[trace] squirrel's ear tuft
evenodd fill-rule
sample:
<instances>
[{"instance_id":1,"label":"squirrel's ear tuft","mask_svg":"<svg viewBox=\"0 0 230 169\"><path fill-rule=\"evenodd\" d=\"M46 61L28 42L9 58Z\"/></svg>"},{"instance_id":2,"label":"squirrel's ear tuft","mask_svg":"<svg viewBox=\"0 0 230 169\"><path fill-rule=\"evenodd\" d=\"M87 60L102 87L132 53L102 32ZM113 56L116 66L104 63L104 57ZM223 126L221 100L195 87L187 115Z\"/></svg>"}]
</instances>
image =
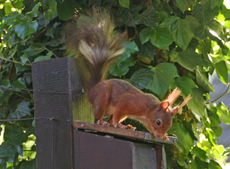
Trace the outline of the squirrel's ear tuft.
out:
<instances>
[{"instance_id":1,"label":"squirrel's ear tuft","mask_svg":"<svg viewBox=\"0 0 230 169\"><path fill-rule=\"evenodd\" d=\"M167 101L165 101L161 103L160 107L165 110L169 107L169 102Z\"/></svg>"}]
</instances>

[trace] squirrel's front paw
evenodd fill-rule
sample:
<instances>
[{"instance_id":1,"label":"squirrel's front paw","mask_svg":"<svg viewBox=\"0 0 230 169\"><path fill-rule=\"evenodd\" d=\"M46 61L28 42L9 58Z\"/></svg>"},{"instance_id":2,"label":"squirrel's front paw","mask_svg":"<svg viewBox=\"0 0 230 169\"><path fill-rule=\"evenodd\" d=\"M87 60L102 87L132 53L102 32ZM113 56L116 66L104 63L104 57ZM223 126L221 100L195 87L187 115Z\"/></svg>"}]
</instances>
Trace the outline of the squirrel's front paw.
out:
<instances>
[{"instance_id":1,"label":"squirrel's front paw","mask_svg":"<svg viewBox=\"0 0 230 169\"><path fill-rule=\"evenodd\" d=\"M166 134L163 136L163 138L165 141L169 140L169 139Z\"/></svg>"}]
</instances>

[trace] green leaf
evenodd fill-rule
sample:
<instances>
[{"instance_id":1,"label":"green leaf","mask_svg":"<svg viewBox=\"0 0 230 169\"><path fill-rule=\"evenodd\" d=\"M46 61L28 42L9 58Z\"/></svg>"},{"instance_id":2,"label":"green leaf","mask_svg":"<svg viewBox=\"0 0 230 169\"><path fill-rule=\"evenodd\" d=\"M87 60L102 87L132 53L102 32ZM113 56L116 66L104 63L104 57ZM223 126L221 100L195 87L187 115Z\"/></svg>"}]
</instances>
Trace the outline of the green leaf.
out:
<instances>
[{"instance_id":1,"label":"green leaf","mask_svg":"<svg viewBox=\"0 0 230 169\"><path fill-rule=\"evenodd\" d=\"M23 89L27 88L25 82L25 80L24 79L20 77L21 78L19 78L12 83L12 87L16 89Z\"/></svg>"},{"instance_id":2,"label":"green leaf","mask_svg":"<svg viewBox=\"0 0 230 169\"><path fill-rule=\"evenodd\" d=\"M20 164L20 169L36 169L37 168L36 165L36 160L29 161L23 160L22 160Z\"/></svg>"},{"instance_id":3,"label":"green leaf","mask_svg":"<svg viewBox=\"0 0 230 169\"><path fill-rule=\"evenodd\" d=\"M222 105L224 104L220 102L216 107L217 109L217 113L221 120L225 123L229 125L230 123L230 115L228 110L226 106Z\"/></svg>"},{"instance_id":4,"label":"green leaf","mask_svg":"<svg viewBox=\"0 0 230 169\"><path fill-rule=\"evenodd\" d=\"M46 12L45 10L44 17L45 19L49 21L55 18L56 16L57 18L57 2L54 0L49 0L47 1L46 1L48 8Z\"/></svg>"},{"instance_id":5,"label":"green leaf","mask_svg":"<svg viewBox=\"0 0 230 169\"><path fill-rule=\"evenodd\" d=\"M32 18L37 17L39 13L38 10L40 5L38 4L37 4L33 7L32 11L31 11L25 14L29 17Z\"/></svg>"},{"instance_id":6,"label":"green leaf","mask_svg":"<svg viewBox=\"0 0 230 169\"><path fill-rule=\"evenodd\" d=\"M220 0L202 0L201 2L202 6L205 6L205 8L209 8L213 9L218 5L220 4Z\"/></svg>"},{"instance_id":7,"label":"green leaf","mask_svg":"<svg viewBox=\"0 0 230 169\"><path fill-rule=\"evenodd\" d=\"M10 1L8 1L4 3L4 8L5 12L7 15L11 13L13 11L11 10L13 7Z\"/></svg>"},{"instance_id":8,"label":"green leaf","mask_svg":"<svg viewBox=\"0 0 230 169\"><path fill-rule=\"evenodd\" d=\"M145 25L150 27L155 26L159 23L159 19L155 9L153 8L155 7L149 6L146 10L135 18L135 22L137 25L140 24L145 24Z\"/></svg>"},{"instance_id":9,"label":"green leaf","mask_svg":"<svg viewBox=\"0 0 230 169\"><path fill-rule=\"evenodd\" d=\"M119 0L119 4L123 7L125 8L129 8L130 1L128 0Z\"/></svg>"},{"instance_id":10,"label":"green leaf","mask_svg":"<svg viewBox=\"0 0 230 169\"><path fill-rule=\"evenodd\" d=\"M12 124L7 124L5 125L5 129L4 136L5 140L11 144L16 145L14 146L21 145L24 141L25 143L28 137L27 136L20 127L18 127Z\"/></svg>"},{"instance_id":11,"label":"green leaf","mask_svg":"<svg viewBox=\"0 0 230 169\"><path fill-rule=\"evenodd\" d=\"M199 157L202 161L207 162L208 158L205 151L200 148L196 146L195 145L191 151L191 153Z\"/></svg>"},{"instance_id":12,"label":"green leaf","mask_svg":"<svg viewBox=\"0 0 230 169\"><path fill-rule=\"evenodd\" d=\"M208 29L207 25L200 25L196 30L195 32L195 36L201 38L199 39L204 40L206 38L208 38L206 37L210 34Z\"/></svg>"},{"instance_id":13,"label":"green leaf","mask_svg":"<svg viewBox=\"0 0 230 169\"><path fill-rule=\"evenodd\" d=\"M130 57L125 60L121 62L116 64L116 65L111 68L110 73L111 74L114 76L116 76L120 77L120 78L124 75L129 71L129 67L133 65L134 64L134 60L132 56Z\"/></svg>"},{"instance_id":14,"label":"green leaf","mask_svg":"<svg viewBox=\"0 0 230 169\"><path fill-rule=\"evenodd\" d=\"M30 115L30 107L29 109L30 102L26 101L25 101L21 102L21 103L17 105L17 109L13 112L11 114L11 118L17 119L21 119L19 118L23 117L27 115Z\"/></svg>"},{"instance_id":15,"label":"green leaf","mask_svg":"<svg viewBox=\"0 0 230 169\"><path fill-rule=\"evenodd\" d=\"M17 151L15 147L16 146L14 146L11 144L7 142L3 142L0 146L0 158L9 157L14 156Z\"/></svg>"},{"instance_id":16,"label":"green leaf","mask_svg":"<svg viewBox=\"0 0 230 169\"><path fill-rule=\"evenodd\" d=\"M192 93L192 88L196 88L197 86L191 78L184 76L180 77L176 78L176 79L173 84L172 87L174 88L176 87L182 91L182 95L185 97Z\"/></svg>"},{"instance_id":17,"label":"green leaf","mask_svg":"<svg viewBox=\"0 0 230 169\"><path fill-rule=\"evenodd\" d=\"M154 55L155 53L156 47L151 44L151 42L149 42L149 41L142 45L139 39L135 40L135 41L138 46L139 50L139 51L136 52L136 54L141 56L149 58L153 60L154 59Z\"/></svg>"},{"instance_id":18,"label":"green leaf","mask_svg":"<svg viewBox=\"0 0 230 169\"><path fill-rule=\"evenodd\" d=\"M22 19L18 20L20 19L16 20L15 25L15 31L20 38L23 39L27 36L31 34L36 32L38 27L38 23L36 21L26 20L20 20Z\"/></svg>"},{"instance_id":19,"label":"green leaf","mask_svg":"<svg viewBox=\"0 0 230 169\"><path fill-rule=\"evenodd\" d=\"M186 127L182 126L180 123L176 122L174 122L172 126L169 130L168 133L173 134L175 134L176 135L178 139L177 146L182 152L183 150L183 153L188 154L189 152L189 151L194 144L194 142L189 132Z\"/></svg>"},{"instance_id":20,"label":"green leaf","mask_svg":"<svg viewBox=\"0 0 230 169\"><path fill-rule=\"evenodd\" d=\"M192 10L192 15L201 23L206 23L212 20L214 15L215 15L216 9L212 9L208 8L204 5L199 4L195 6L193 12Z\"/></svg>"},{"instance_id":21,"label":"green leaf","mask_svg":"<svg viewBox=\"0 0 230 169\"><path fill-rule=\"evenodd\" d=\"M222 169L222 167L216 162L212 160L208 163L208 169Z\"/></svg>"},{"instance_id":22,"label":"green leaf","mask_svg":"<svg viewBox=\"0 0 230 169\"><path fill-rule=\"evenodd\" d=\"M134 18L136 18L138 14L138 11L137 11L133 13L131 10L131 9L124 8L123 7L122 12L120 15L120 19L118 20L118 24L120 21L120 25L123 25L124 24L131 27L136 27L135 21Z\"/></svg>"},{"instance_id":23,"label":"green leaf","mask_svg":"<svg viewBox=\"0 0 230 169\"><path fill-rule=\"evenodd\" d=\"M223 30L224 28L218 21L214 20L213 20L209 22L208 21L207 26L208 30L210 30L216 33L216 36L215 34L213 35L219 38L224 39L225 39Z\"/></svg>"},{"instance_id":24,"label":"green leaf","mask_svg":"<svg viewBox=\"0 0 230 169\"><path fill-rule=\"evenodd\" d=\"M28 66L20 64L15 64L16 72L16 73L28 70L31 70L31 66Z\"/></svg>"},{"instance_id":25,"label":"green leaf","mask_svg":"<svg viewBox=\"0 0 230 169\"><path fill-rule=\"evenodd\" d=\"M176 66L170 63L160 63L155 67L149 66L149 67L153 73L151 79L151 80L147 86L147 88L151 90L153 92L157 94L162 98L163 98L167 91L169 87L170 86L171 86L173 82L173 78L178 77L177 70Z\"/></svg>"},{"instance_id":26,"label":"green leaf","mask_svg":"<svg viewBox=\"0 0 230 169\"><path fill-rule=\"evenodd\" d=\"M202 92L198 89L197 88L193 88L192 91L192 95L191 93L192 98L187 104L188 107L196 117L199 121L201 119L199 118L203 118L207 117L207 114L203 96Z\"/></svg>"},{"instance_id":27,"label":"green leaf","mask_svg":"<svg viewBox=\"0 0 230 169\"><path fill-rule=\"evenodd\" d=\"M230 156L230 147L227 147L223 153L223 155Z\"/></svg>"},{"instance_id":28,"label":"green leaf","mask_svg":"<svg viewBox=\"0 0 230 169\"><path fill-rule=\"evenodd\" d=\"M20 58L22 62L22 63L26 63L28 60L29 62L28 55L24 53L21 57L20 55Z\"/></svg>"},{"instance_id":29,"label":"green leaf","mask_svg":"<svg viewBox=\"0 0 230 169\"><path fill-rule=\"evenodd\" d=\"M1 87L6 88L12 87L11 86L9 79L2 79L4 80L0 80L0 86ZM4 92L2 92L4 91L0 88L0 98L2 96Z\"/></svg>"},{"instance_id":30,"label":"green leaf","mask_svg":"<svg viewBox=\"0 0 230 169\"><path fill-rule=\"evenodd\" d=\"M5 162L7 162L6 158L2 158L1 160L0 158L0 168L3 169L7 169L7 163Z\"/></svg>"},{"instance_id":31,"label":"green leaf","mask_svg":"<svg viewBox=\"0 0 230 169\"><path fill-rule=\"evenodd\" d=\"M195 33L195 31L199 26L200 24L196 18L190 15L186 15L186 21L190 26L192 32Z\"/></svg>"},{"instance_id":32,"label":"green leaf","mask_svg":"<svg viewBox=\"0 0 230 169\"><path fill-rule=\"evenodd\" d=\"M217 63L216 62L215 66L217 74L222 83L227 84L228 82L228 71L225 61L221 61Z\"/></svg>"},{"instance_id":33,"label":"green leaf","mask_svg":"<svg viewBox=\"0 0 230 169\"><path fill-rule=\"evenodd\" d=\"M142 68L138 70L134 72L135 73L131 76L130 81L131 85L132 84L139 89L143 89L148 87L147 86L151 79L151 77L153 74L153 73L150 69L144 68Z\"/></svg>"},{"instance_id":34,"label":"green leaf","mask_svg":"<svg viewBox=\"0 0 230 169\"><path fill-rule=\"evenodd\" d=\"M184 13L195 1L193 0L176 0L177 5L182 12Z\"/></svg>"},{"instance_id":35,"label":"green leaf","mask_svg":"<svg viewBox=\"0 0 230 169\"><path fill-rule=\"evenodd\" d=\"M3 93L1 97L0 95L0 104L1 106L4 102L8 102L8 101L12 94L12 91L8 90L4 92Z\"/></svg>"},{"instance_id":36,"label":"green leaf","mask_svg":"<svg viewBox=\"0 0 230 169\"><path fill-rule=\"evenodd\" d=\"M210 83L208 79L205 74L204 74L202 69L201 68L197 68L196 71L196 80L198 84L198 85L202 86L205 90L209 92L213 92L215 91L214 87Z\"/></svg>"},{"instance_id":37,"label":"green leaf","mask_svg":"<svg viewBox=\"0 0 230 169\"><path fill-rule=\"evenodd\" d=\"M124 61L130 57L132 52L135 52L139 50L138 47L134 41L128 41L124 43L124 44L126 48L125 52L120 56L119 57L117 61L118 64L122 62L123 61Z\"/></svg>"},{"instance_id":38,"label":"green leaf","mask_svg":"<svg viewBox=\"0 0 230 169\"><path fill-rule=\"evenodd\" d=\"M192 31L191 27L189 23L190 19L187 18L183 19L178 18L174 16L172 16L170 17L165 19L165 22L164 20L163 25L168 25L169 29L173 37L173 39L184 51L187 48L190 42L194 35L194 33Z\"/></svg>"},{"instance_id":39,"label":"green leaf","mask_svg":"<svg viewBox=\"0 0 230 169\"><path fill-rule=\"evenodd\" d=\"M76 9L79 9L80 7L79 3L73 0L67 0L63 1L59 0L55 2L57 2L57 10L58 16L60 20L66 21L72 18L75 14Z\"/></svg>"},{"instance_id":40,"label":"green leaf","mask_svg":"<svg viewBox=\"0 0 230 169\"><path fill-rule=\"evenodd\" d=\"M140 39L142 44L143 44L150 40L151 44L161 49L169 49L169 46L173 41L171 34L167 28L165 27L158 26L156 27L147 27L141 30L140 35Z\"/></svg>"},{"instance_id":41,"label":"green leaf","mask_svg":"<svg viewBox=\"0 0 230 169\"><path fill-rule=\"evenodd\" d=\"M33 56L38 54L44 51L45 49L46 51L46 46L45 48L44 44L40 43L32 43L28 48L23 51L25 53L30 56Z\"/></svg>"},{"instance_id":42,"label":"green leaf","mask_svg":"<svg viewBox=\"0 0 230 169\"><path fill-rule=\"evenodd\" d=\"M207 64L201 56L197 53L193 51L189 51L179 52L173 51L170 53L171 61L176 62L177 62L182 66L187 69L191 71L195 70L197 66L207 66Z\"/></svg>"}]
</instances>

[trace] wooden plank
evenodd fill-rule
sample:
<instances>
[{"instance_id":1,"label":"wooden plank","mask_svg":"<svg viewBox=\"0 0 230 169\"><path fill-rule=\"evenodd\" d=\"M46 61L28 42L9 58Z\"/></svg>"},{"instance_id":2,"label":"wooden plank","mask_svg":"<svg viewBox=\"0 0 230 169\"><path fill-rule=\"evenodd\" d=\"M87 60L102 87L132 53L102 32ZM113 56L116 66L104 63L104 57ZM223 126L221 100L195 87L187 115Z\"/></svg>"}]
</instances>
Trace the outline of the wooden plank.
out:
<instances>
[{"instance_id":1,"label":"wooden plank","mask_svg":"<svg viewBox=\"0 0 230 169\"><path fill-rule=\"evenodd\" d=\"M79 129L90 130L99 132L104 133L115 135L123 136L124 137L128 137L141 140L150 142L154 142L170 144L176 144L177 142L177 137L168 136L169 140L166 141L162 139L160 139L156 137L151 133L138 131L132 131L132 130L116 128L108 126L104 126L90 123L87 123L79 121L73 121L73 126Z\"/></svg>"},{"instance_id":2,"label":"wooden plank","mask_svg":"<svg viewBox=\"0 0 230 169\"><path fill-rule=\"evenodd\" d=\"M89 107L86 103L85 95L82 91L82 86L77 68L77 59L71 58L59 58L39 62L35 62L32 64L33 86L34 92L36 133L37 141L36 139L37 151L37 169L60 169L67 168L69 169L74 168L73 158L73 132L72 119L81 120L87 119L89 122L93 122L93 115L88 108Z\"/></svg>"},{"instance_id":3,"label":"wooden plank","mask_svg":"<svg viewBox=\"0 0 230 169\"><path fill-rule=\"evenodd\" d=\"M75 158L75 169L98 169L96 168L105 169L139 169L141 168L156 169L156 152L154 144L146 144L134 143L130 141L127 141L106 136L101 136L96 134L75 130L74 132L75 144L74 148Z\"/></svg>"}]
</instances>

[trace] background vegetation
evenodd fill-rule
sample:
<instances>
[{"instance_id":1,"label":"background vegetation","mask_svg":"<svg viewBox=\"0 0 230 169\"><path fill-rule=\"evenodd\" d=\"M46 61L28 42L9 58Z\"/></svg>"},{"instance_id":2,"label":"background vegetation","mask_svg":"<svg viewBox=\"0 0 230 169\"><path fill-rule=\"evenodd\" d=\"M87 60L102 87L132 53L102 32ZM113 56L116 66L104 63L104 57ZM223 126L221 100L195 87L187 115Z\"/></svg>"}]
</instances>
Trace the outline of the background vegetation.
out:
<instances>
[{"instance_id":1,"label":"background vegetation","mask_svg":"<svg viewBox=\"0 0 230 169\"><path fill-rule=\"evenodd\" d=\"M182 90L181 100L190 93L193 98L186 107L175 116L173 125L168 134L175 134L178 138L177 146L166 146L168 168L187 168L198 169L202 166L204 168L217 169L225 166L225 159L230 153L229 149L217 144L218 137L222 134L222 130L219 126L220 120L230 125L230 116L226 107L221 103L215 106L209 105L209 93L214 91L213 86L209 83L208 78L215 71L223 83L228 84L228 74L230 70L230 46L229 42L230 14L229 8L224 4L223 0L96 0L41 0L37 1L25 0L0 0L0 16L1 20L0 27L1 36L0 53L0 141L0 169L10 168L31 169L36 168L36 148L34 124L33 91L31 73L31 62L66 56L66 46L64 42L65 37L62 30L65 25L75 14L75 7L81 14L93 6L100 6L109 8L119 30L128 30L129 40L126 44L127 49L110 72L109 78L115 77L125 79L140 89L154 94L161 99L171 90L177 87Z\"/></svg>"}]
</instances>

